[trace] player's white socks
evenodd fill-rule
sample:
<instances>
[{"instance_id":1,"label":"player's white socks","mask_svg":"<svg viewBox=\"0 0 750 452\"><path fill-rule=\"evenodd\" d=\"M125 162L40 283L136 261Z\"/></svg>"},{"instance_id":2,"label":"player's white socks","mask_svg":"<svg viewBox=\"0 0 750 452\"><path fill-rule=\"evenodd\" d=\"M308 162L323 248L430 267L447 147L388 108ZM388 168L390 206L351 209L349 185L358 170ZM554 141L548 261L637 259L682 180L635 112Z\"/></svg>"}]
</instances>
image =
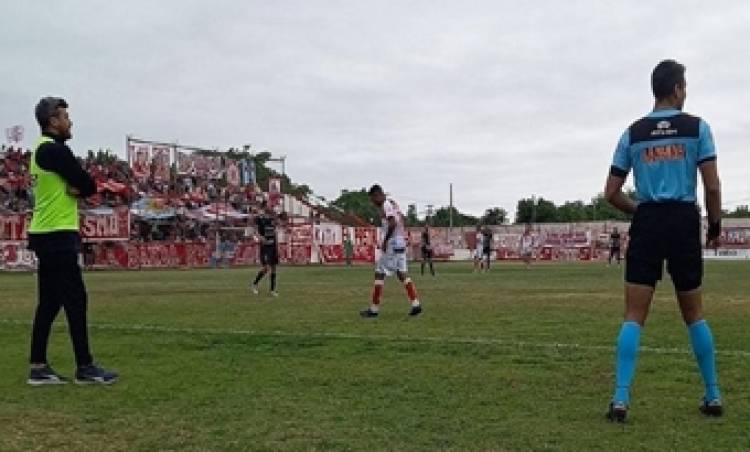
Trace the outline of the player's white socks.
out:
<instances>
[{"instance_id":1,"label":"player's white socks","mask_svg":"<svg viewBox=\"0 0 750 452\"><path fill-rule=\"evenodd\" d=\"M370 311L375 313L379 312L379 305L371 304Z\"/></svg>"},{"instance_id":2,"label":"player's white socks","mask_svg":"<svg viewBox=\"0 0 750 452\"><path fill-rule=\"evenodd\" d=\"M420 301L417 299L416 299L411 302L411 306L414 307L420 306Z\"/></svg>"}]
</instances>

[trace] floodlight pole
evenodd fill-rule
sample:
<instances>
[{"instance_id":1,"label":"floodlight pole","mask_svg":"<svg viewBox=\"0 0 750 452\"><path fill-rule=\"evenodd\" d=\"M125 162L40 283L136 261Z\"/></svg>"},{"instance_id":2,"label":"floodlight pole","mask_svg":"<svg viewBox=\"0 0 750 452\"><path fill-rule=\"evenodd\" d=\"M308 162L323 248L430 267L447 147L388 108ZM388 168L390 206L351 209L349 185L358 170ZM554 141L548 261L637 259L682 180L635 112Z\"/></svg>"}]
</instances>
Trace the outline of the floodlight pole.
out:
<instances>
[{"instance_id":1,"label":"floodlight pole","mask_svg":"<svg viewBox=\"0 0 750 452\"><path fill-rule=\"evenodd\" d=\"M281 163L282 175L283 176L287 175L286 174L285 172L286 156L280 156L282 157L274 158L270 158L266 161L270 162Z\"/></svg>"}]
</instances>

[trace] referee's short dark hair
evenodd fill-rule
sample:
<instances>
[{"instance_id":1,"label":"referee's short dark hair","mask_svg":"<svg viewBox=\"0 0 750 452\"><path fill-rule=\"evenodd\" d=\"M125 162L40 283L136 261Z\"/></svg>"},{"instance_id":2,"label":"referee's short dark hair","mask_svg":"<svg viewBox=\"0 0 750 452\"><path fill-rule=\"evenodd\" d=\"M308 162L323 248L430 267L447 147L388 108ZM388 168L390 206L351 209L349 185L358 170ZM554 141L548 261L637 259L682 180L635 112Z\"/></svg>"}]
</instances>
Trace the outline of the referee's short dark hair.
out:
<instances>
[{"instance_id":1,"label":"referee's short dark hair","mask_svg":"<svg viewBox=\"0 0 750 452\"><path fill-rule=\"evenodd\" d=\"M57 108L68 108L68 104L63 98L51 97L48 96L41 99L35 107L35 113L36 119L42 129L46 129L50 123L50 119L58 115Z\"/></svg>"},{"instance_id":2,"label":"referee's short dark hair","mask_svg":"<svg viewBox=\"0 0 750 452\"><path fill-rule=\"evenodd\" d=\"M381 185L375 184L371 186L368 192L368 196L372 196L379 193L384 193L382 187L380 186Z\"/></svg>"},{"instance_id":3,"label":"referee's short dark hair","mask_svg":"<svg viewBox=\"0 0 750 452\"><path fill-rule=\"evenodd\" d=\"M661 100L667 98L674 92L675 86L680 85L684 85L685 81L685 66L673 60L662 60L654 69L651 78L652 90L654 95L657 100Z\"/></svg>"}]
</instances>

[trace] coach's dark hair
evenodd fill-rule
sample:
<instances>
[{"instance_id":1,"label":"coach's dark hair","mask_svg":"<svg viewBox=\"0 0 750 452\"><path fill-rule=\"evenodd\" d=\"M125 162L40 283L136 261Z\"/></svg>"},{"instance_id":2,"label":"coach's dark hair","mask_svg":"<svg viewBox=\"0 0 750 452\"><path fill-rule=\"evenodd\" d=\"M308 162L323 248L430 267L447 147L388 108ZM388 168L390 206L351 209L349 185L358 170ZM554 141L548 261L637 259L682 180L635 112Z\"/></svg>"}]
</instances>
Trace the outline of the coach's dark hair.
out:
<instances>
[{"instance_id":1,"label":"coach's dark hair","mask_svg":"<svg viewBox=\"0 0 750 452\"><path fill-rule=\"evenodd\" d=\"M654 69L651 76L652 90L654 95L657 100L661 100L667 98L674 92L675 86L685 84L685 66L673 60L663 60Z\"/></svg>"},{"instance_id":2,"label":"coach's dark hair","mask_svg":"<svg viewBox=\"0 0 750 452\"><path fill-rule=\"evenodd\" d=\"M38 103L35 108L35 113L36 119L42 130L46 129L49 125L52 117L56 117L58 113L57 108L68 108L68 104L63 98L51 97L43 97Z\"/></svg>"},{"instance_id":3,"label":"coach's dark hair","mask_svg":"<svg viewBox=\"0 0 750 452\"><path fill-rule=\"evenodd\" d=\"M380 185L376 184L372 185L374 186L371 186L368 192L368 196L372 196L379 193L384 193L382 188Z\"/></svg>"}]
</instances>

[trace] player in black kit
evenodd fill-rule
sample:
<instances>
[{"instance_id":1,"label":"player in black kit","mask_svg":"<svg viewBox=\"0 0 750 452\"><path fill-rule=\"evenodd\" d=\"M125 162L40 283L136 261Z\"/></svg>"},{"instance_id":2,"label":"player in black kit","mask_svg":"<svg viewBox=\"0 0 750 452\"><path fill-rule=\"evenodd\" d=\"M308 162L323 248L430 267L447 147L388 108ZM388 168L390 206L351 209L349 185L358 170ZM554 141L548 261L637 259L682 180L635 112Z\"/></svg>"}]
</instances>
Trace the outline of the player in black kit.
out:
<instances>
[{"instance_id":1,"label":"player in black kit","mask_svg":"<svg viewBox=\"0 0 750 452\"><path fill-rule=\"evenodd\" d=\"M276 289L276 268L279 263L277 235L277 227L279 224L279 217L264 202L262 213L255 218L256 231L260 241L260 262L262 267L252 284L251 289L254 294L259 294L258 285L262 278L270 271L270 282L271 296L277 297L278 293Z\"/></svg>"},{"instance_id":2,"label":"player in black kit","mask_svg":"<svg viewBox=\"0 0 750 452\"><path fill-rule=\"evenodd\" d=\"M433 249L430 242L430 236L429 227L425 226L421 236L421 249L422 257L421 270L421 274L424 275L425 271L425 266L428 262L431 275L434 277L435 273L433 262Z\"/></svg>"},{"instance_id":3,"label":"player in black kit","mask_svg":"<svg viewBox=\"0 0 750 452\"><path fill-rule=\"evenodd\" d=\"M621 236L616 226L610 236L610 251L608 261L608 266L611 265L613 257L615 258L619 267L621 260Z\"/></svg>"}]
</instances>

